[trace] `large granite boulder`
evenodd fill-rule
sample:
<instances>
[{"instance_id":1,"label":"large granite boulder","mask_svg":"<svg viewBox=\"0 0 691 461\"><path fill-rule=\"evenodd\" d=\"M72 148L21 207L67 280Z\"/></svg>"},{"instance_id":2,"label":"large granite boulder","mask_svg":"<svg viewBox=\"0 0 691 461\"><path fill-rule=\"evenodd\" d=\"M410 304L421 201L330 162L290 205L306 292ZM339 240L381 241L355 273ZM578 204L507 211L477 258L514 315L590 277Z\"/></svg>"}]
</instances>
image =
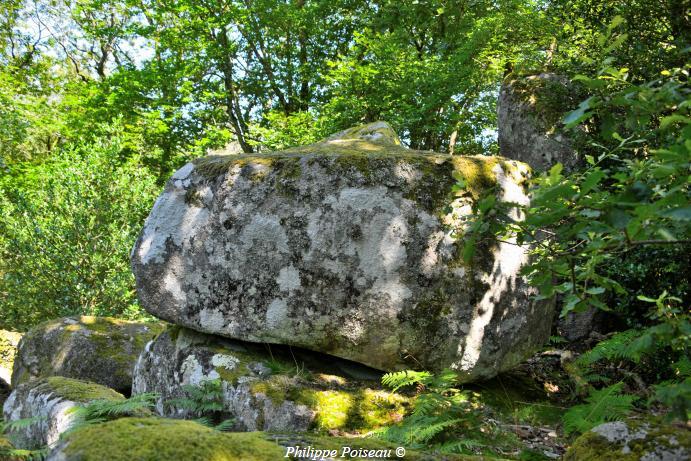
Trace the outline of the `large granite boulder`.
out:
<instances>
[{"instance_id":1,"label":"large granite boulder","mask_svg":"<svg viewBox=\"0 0 691 461\"><path fill-rule=\"evenodd\" d=\"M472 262L466 264L461 256L463 218L471 214L473 205L484 193L495 193L500 200L524 203L528 200L523 184L529 169L525 164L489 156L450 156L405 149L387 124L377 123L344 131L320 143L267 154L206 157L185 165L173 175L155 204L131 255L140 302L149 313L178 325L242 340L298 346L356 361L383 370L422 367L435 370L450 367L457 370L464 380L487 378L514 366L548 338L552 314L552 301L531 301L532 292L519 272L527 257L525 249L507 242L478 249ZM464 194L454 194L455 177L464 179L467 185Z\"/></svg>"},{"instance_id":2,"label":"large granite boulder","mask_svg":"<svg viewBox=\"0 0 691 461\"><path fill-rule=\"evenodd\" d=\"M562 118L567 111L576 107L579 101L577 93L566 77L545 73L536 75L517 77L513 75L502 83L497 106L498 142L501 156L525 162L538 171L545 171L558 162L563 164L565 171L572 171L582 163L574 147L574 141L563 129Z\"/></svg>"},{"instance_id":3,"label":"large granite boulder","mask_svg":"<svg viewBox=\"0 0 691 461\"><path fill-rule=\"evenodd\" d=\"M9 386L13 367L14 359L19 342L22 336L21 333L4 330L0 330L0 387Z\"/></svg>"},{"instance_id":4,"label":"large granite boulder","mask_svg":"<svg viewBox=\"0 0 691 461\"><path fill-rule=\"evenodd\" d=\"M4 404L3 409L3 414L5 421L10 422L32 418L35 419L32 423L11 431L10 436L15 447L27 449L34 449L54 444L58 441L60 434L68 430L75 421L77 416L72 409L95 400L124 400L124 396L104 386L94 383L56 376L39 380L35 380L21 384L14 389Z\"/></svg>"},{"instance_id":5,"label":"large granite boulder","mask_svg":"<svg viewBox=\"0 0 691 461\"><path fill-rule=\"evenodd\" d=\"M305 431L313 428L326 431L368 432L379 427L396 422L404 416L409 402L407 397L382 390L379 383L382 374L354 363L292 348L244 343L179 327L172 327L147 345L135 368L132 394L151 392L159 394L156 409L160 416L191 418L198 417L189 408L176 402L186 398L188 386L202 386L205 381L219 381L224 418L234 418L236 431Z\"/></svg>"},{"instance_id":6,"label":"large granite boulder","mask_svg":"<svg viewBox=\"0 0 691 461\"><path fill-rule=\"evenodd\" d=\"M12 385L16 386L21 383L49 376L61 376L96 382L126 394L130 392L134 365L145 344L164 328L161 323L143 323L103 317L82 316L62 318L46 322L32 329L24 335L19 344L12 375Z\"/></svg>"},{"instance_id":7,"label":"large granite boulder","mask_svg":"<svg viewBox=\"0 0 691 461\"><path fill-rule=\"evenodd\" d=\"M604 423L592 429L576 439L564 457L564 461L579 461L583 460L604 461L684 461L691 459L691 430L684 424L675 425L663 423L652 418L646 418Z\"/></svg>"}]
</instances>

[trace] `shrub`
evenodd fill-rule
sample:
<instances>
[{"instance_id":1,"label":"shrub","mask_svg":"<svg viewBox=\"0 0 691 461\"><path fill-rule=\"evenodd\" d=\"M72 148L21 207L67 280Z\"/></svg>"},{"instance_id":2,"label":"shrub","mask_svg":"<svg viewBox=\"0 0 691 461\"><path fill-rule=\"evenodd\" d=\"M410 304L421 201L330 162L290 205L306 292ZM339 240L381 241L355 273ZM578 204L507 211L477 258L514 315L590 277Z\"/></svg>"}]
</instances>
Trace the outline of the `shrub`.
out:
<instances>
[{"instance_id":1,"label":"shrub","mask_svg":"<svg viewBox=\"0 0 691 461\"><path fill-rule=\"evenodd\" d=\"M135 296L134 281L129 264L129 253L158 191L153 174L142 166L139 156L122 147L121 137L117 133L111 138L102 138L90 144L69 146L47 161L37 164L18 164L0 180L0 266L0 328L25 329L46 319L69 315L113 315L133 318L140 315Z\"/></svg>"}]
</instances>

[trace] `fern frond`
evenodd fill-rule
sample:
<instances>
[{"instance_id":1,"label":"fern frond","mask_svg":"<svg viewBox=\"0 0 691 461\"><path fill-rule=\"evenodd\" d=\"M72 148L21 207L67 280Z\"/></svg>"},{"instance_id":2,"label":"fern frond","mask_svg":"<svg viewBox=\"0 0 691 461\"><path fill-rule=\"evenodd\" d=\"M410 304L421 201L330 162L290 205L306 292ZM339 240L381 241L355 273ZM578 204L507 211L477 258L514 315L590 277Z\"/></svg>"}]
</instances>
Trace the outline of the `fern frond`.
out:
<instances>
[{"instance_id":1,"label":"fern frond","mask_svg":"<svg viewBox=\"0 0 691 461\"><path fill-rule=\"evenodd\" d=\"M0 447L0 459L6 460L27 461L42 461L46 459L48 455L48 449L44 448L32 450L10 448L4 447Z\"/></svg>"},{"instance_id":2,"label":"fern frond","mask_svg":"<svg viewBox=\"0 0 691 461\"><path fill-rule=\"evenodd\" d=\"M4 433L16 431L25 429L33 425L42 421L46 420L46 416L35 416L28 418L24 418L12 421L4 422L0 421L0 433Z\"/></svg>"},{"instance_id":3,"label":"fern frond","mask_svg":"<svg viewBox=\"0 0 691 461\"><path fill-rule=\"evenodd\" d=\"M610 421L621 420L631 411L633 404L639 397L631 395L621 395L623 383L619 382L611 386L598 390L592 391L584 404L571 407L563 416L564 429L568 434L577 432L582 433L600 424Z\"/></svg>"},{"instance_id":4,"label":"fern frond","mask_svg":"<svg viewBox=\"0 0 691 461\"><path fill-rule=\"evenodd\" d=\"M426 393L418 396L413 409L412 414L418 416L429 416L439 412L439 410L450 406L450 404L442 395L434 393Z\"/></svg>"},{"instance_id":5,"label":"fern frond","mask_svg":"<svg viewBox=\"0 0 691 461\"><path fill-rule=\"evenodd\" d=\"M208 417L201 417L194 419L194 423L195 422L203 426L211 428L214 426Z\"/></svg>"},{"instance_id":6,"label":"fern frond","mask_svg":"<svg viewBox=\"0 0 691 461\"><path fill-rule=\"evenodd\" d=\"M436 392L441 392L449 390L452 390L457 383L458 379L457 373L454 371L449 369L445 369L439 374L428 379L428 386L435 389Z\"/></svg>"},{"instance_id":7,"label":"fern frond","mask_svg":"<svg viewBox=\"0 0 691 461\"><path fill-rule=\"evenodd\" d=\"M235 423L235 419L230 418L232 419L227 419L214 426L214 429L218 431L225 432L229 431L233 428Z\"/></svg>"},{"instance_id":8,"label":"fern frond","mask_svg":"<svg viewBox=\"0 0 691 461\"><path fill-rule=\"evenodd\" d=\"M403 387L421 384L426 385L432 376L431 373L424 371L420 372L411 370L407 370L403 371L386 373L382 378L382 384L391 388L394 392Z\"/></svg>"},{"instance_id":9,"label":"fern frond","mask_svg":"<svg viewBox=\"0 0 691 461\"><path fill-rule=\"evenodd\" d=\"M474 451L478 449L483 448L485 445L478 441L474 439L460 439L447 442L440 444L437 448L438 451L445 454L459 454L464 453L470 451Z\"/></svg>"},{"instance_id":10,"label":"fern frond","mask_svg":"<svg viewBox=\"0 0 691 461\"><path fill-rule=\"evenodd\" d=\"M627 359L632 360L636 357L635 351L631 350L630 345L641 337L641 330L631 329L616 334L610 338L599 343L592 349L582 354L574 363L580 367L587 367L601 360Z\"/></svg>"},{"instance_id":11,"label":"fern frond","mask_svg":"<svg viewBox=\"0 0 691 461\"><path fill-rule=\"evenodd\" d=\"M462 417L453 419L445 420L439 420L423 427L414 433L414 441L418 443L427 443L437 435L463 421Z\"/></svg>"}]
</instances>

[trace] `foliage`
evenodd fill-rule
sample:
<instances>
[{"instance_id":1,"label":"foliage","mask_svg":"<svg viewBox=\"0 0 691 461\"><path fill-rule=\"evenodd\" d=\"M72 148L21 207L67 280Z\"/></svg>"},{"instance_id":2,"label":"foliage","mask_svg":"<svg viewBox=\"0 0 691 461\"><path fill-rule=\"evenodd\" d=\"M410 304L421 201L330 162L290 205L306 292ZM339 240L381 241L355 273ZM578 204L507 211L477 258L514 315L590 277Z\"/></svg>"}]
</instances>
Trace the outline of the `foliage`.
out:
<instances>
[{"instance_id":1,"label":"foliage","mask_svg":"<svg viewBox=\"0 0 691 461\"><path fill-rule=\"evenodd\" d=\"M371 25L355 35L349 53L338 60L330 61L326 93L329 97L321 112L333 131L360 123L383 119L391 123L405 141L413 148L474 154L487 152L493 140L483 138L484 130L492 130L496 123L496 93L504 64L510 60L518 62L538 60L540 44L521 48L528 36L541 27L549 27L543 16L523 1L477 2L432 0L421 2L378 1L371 14Z\"/></svg>"},{"instance_id":2,"label":"foliage","mask_svg":"<svg viewBox=\"0 0 691 461\"><path fill-rule=\"evenodd\" d=\"M234 419L228 418L228 414L225 410L223 388L221 379L214 379L212 380L204 380L198 385L185 385L181 387L186 397L171 399L165 402L165 404L189 412L192 416L196 417L195 421L205 426L213 428L220 431L226 431L231 429L234 424Z\"/></svg>"},{"instance_id":3,"label":"foliage","mask_svg":"<svg viewBox=\"0 0 691 461\"><path fill-rule=\"evenodd\" d=\"M136 303L133 278L129 266L129 251L158 190L154 176L141 164L140 157L124 148L116 130L92 143L75 145L63 148L60 156L39 164L23 163L14 165L9 174L0 178L0 213L4 218L0 224L0 301L4 305L0 315L0 324L16 329L25 329L43 320L70 315L93 315L137 317L140 311Z\"/></svg>"},{"instance_id":4,"label":"foliage","mask_svg":"<svg viewBox=\"0 0 691 461\"><path fill-rule=\"evenodd\" d=\"M531 245L532 261L524 270L531 283L539 288L541 298L562 294L564 300L561 315L593 308L621 313L636 328L616 335L581 358L582 365L602 360L625 359L639 372L644 370L648 383L671 379L666 385L679 387L657 394L674 408L674 413L685 418L691 395L684 393L686 375L670 376L674 361L688 356L689 324L688 313L681 307L689 304L686 282L674 287L676 296L664 291L665 281L645 283L652 289L660 289L655 300L640 293L641 286L624 285L616 268L622 266L622 255L653 247L678 247L674 254L683 258L672 263L683 267L688 254L691 214L688 176L691 147L690 91L687 82L689 66L664 69L653 81L634 83L628 69L614 66L614 57L607 57L595 77L577 75L574 79L589 89L592 95L564 118L565 127L576 130L572 135L585 137L587 147L580 153L585 159L584 169L565 175L560 163L533 179L530 206L501 203L491 194L481 199L475 208L475 216L462 231L467 242L463 253L468 263L472 261L474 245L488 245L498 241ZM626 41L626 36L616 34L622 18L616 18L600 37L600 42L610 44L605 51L613 52ZM582 377L603 381L603 377L595 373ZM640 304L655 303L655 308L640 309ZM464 185L461 180L456 188L461 189ZM648 264L660 266L659 260Z\"/></svg>"},{"instance_id":5,"label":"foliage","mask_svg":"<svg viewBox=\"0 0 691 461\"><path fill-rule=\"evenodd\" d=\"M90 402L83 406L76 406L72 408L71 413L74 419L70 427L64 434L65 436L72 432L87 426L113 420L124 417L135 416L147 416L151 414L150 410L154 408L158 394L152 393L141 393L124 400L95 400Z\"/></svg>"},{"instance_id":6,"label":"foliage","mask_svg":"<svg viewBox=\"0 0 691 461\"><path fill-rule=\"evenodd\" d=\"M291 147L309 144L318 141L317 130L313 116L309 112L303 111L294 113L287 115L280 111L272 111L264 115L264 124L254 124L249 127L249 132L251 137L250 144L259 148L269 150L279 150Z\"/></svg>"},{"instance_id":7,"label":"foliage","mask_svg":"<svg viewBox=\"0 0 691 461\"><path fill-rule=\"evenodd\" d=\"M413 386L417 389L411 413L398 424L379 430L377 436L390 442L416 448L425 448L444 453L476 453L502 449L509 442L504 435L484 417L481 406L469 391L464 391L457 388L457 374L451 370L446 370L435 376L428 372L406 371L386 373L381 380L383 384L395 390Z\"/></svg>"},{"instance_id":8,"label":"foliage","mask_svg":"<svg viewBox=\"0 0 691 461\"><path fill-rule=\"evenodd\" d=\"M598 425L608 421L613 421L622 419L631 409L636 397L629 395L621 395L623 384L619 383L599 390L593 390L586 400L586 404L576 405L568 409L563 417L564 428L567 433L582 433Z\"/></svg>"},{"instance_id":9,"label":"foliage","mask_svg":"<svg viewBox=\"0 0 691 461\"><path fill-rule=\"evenodd\" d=\"M672 416L682 420L688 420L691 409L691 400L689 390L691 379L691 364L688 347L691 337L691 325L687 315L682 315L679 309L671 308L664 302L669 299L665 292L657 299L646 299L656 304L657 310L655 314L659 322L645 329L632 329L617 333L580 356L572 365L572 370L586 385L596 382L607 384L614 379L633 380L632 387L642 387L643 382L657 383L649 394L648 404L661 403L669 408Z\"/></svg>"},{"instance_id":10,"label":"foliage","mask_svg":"<svg viewBox=\"0 0 691 461\"><path fill-rule=\"evenodd\" d=\"M43 420L45 417L37 416L20 419L13 421L4 421L0 420L0 458L5 459L21 461L41 461L48 455L48 448L42 448L30 450L26 449L17 449L2 443L2 434L8 435L10 440L12 439L12 432L27 428Z\"/></svg>"}]
</instances>

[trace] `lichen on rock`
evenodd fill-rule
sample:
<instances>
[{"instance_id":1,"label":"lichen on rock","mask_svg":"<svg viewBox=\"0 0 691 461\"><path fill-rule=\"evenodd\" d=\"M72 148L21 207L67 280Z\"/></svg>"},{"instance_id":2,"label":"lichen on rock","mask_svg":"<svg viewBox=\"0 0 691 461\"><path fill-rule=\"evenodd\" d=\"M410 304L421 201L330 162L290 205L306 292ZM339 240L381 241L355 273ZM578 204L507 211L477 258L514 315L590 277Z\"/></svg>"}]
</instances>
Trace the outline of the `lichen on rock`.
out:
<instances>
[{"instance_id":1,"label":"lichen on rock","mask_svg":"<svg viewBox=\"0 0 691 461\"><path fill-rule=\"evenodd\" d=\"M198 386L209 380L221 380L224 411L235 420L235 429L244 431L267 430L277 431L344 430L351 432L367 432L394 422L403 417L410 403L410 398L385 391L379 385L379 374L363 368L359 376L370 374L373 379L354 378L350 367L359 367L356 363L345 366L345 361L295 349L273 346L267 349L260 345L243 343L174 326L160 335L146 347L135 368L133 393L155 392L160 395L156 408L159 416L194 417L188 410L173 403L178 399L185 397L184 385Z\"/></svg>"},{"instance_id":2,"label":"lichen on rock","mask_svg":"<svg viewBox=\"0 0 691 461\"><path fill-rule=\"evenodd\" d=\"M153 315L178 325L239 340L298 346L356 361L384 371L420 367L436 370L453 367L465 381L491 377L514 366L548 338L553 302L531 300L532 291L519 272L527 257L526 249L506 242L480 249L472 263L466 265L461 258L463 218L472 212L472 203L488 193L508 202L528 203L524 185L529 166L497 157L444 155L405 149L385 124L359 127L314 144L271 153L206 157L185 165L173 175L149 216L131 255L141 304ZM453 188L458 176L466 182L466 194L457 195Z\"/></svg>"},{"instance_id":3,"label":"lichen on rock","mask_svg":"<svg viewBox=\"0 0 691 461\"><path fill-rule=\"evenodd\" d=\"M522 76L510 75L502 84L497 105L498 140L500 152L505 157L526 162L539 171L545 171L558 162L562 164L566 171L571 171L581 163L573 139L562 129L562 118L564 113L578 104L578 90L565 77L553 74L544 73L535 75Z\"/></svg>"},{"instance_id":4,"label":"lichen on rock","mask_svg":"<svg viewBox=\"0 0 691 461\"><path fill-rule=\"evenodd\" d=\"M115 401L124 400L124 396L111 389L92 382L83 381L57 376L21 383L12 392L3 407L3 415L5 420L10 422L32 418L36 420L31 423L11 432L10 436L16 448L33 449L56 443L59 438L60 434L68 430L75 420L74 408L96 400L104 400Z\"/></svg>"},{"instance_id":5,"label":"lichen on rock","mask_svg":"<svg viewBox=\"0 0 691 461\"><path fill-rule=\"evenodd\" d=\"M576 439L565 455L565 461L578 461L583 460L606 461L685 461L691 457L691 431L686 427L665 423L658 418L651 417L640 419L630 419L605 423L597 426Z\"/></svg>"},{"instance_id":6,"label":"lichen on rock","mask_svg":"<svg viewBox=\"0 0 691 461\"><path fill-rule=\"evenodd\" d=\"M0 330L0 386L6 385L9 386L11 379L12 370L17 348L22 335L21 333L4 330Z\"/></svg>"},{"instance_id":7,"label":"lichen on rock","mask_svg":"<svg viewBox=\"0 0 691 461\"><path fill-rule=\"evenodd\" d=\"M134 365L144 345L164 328L161 323L143 323L105 317L82 316L62 318L45 322L31 329L20 341L12 373L12 385L16 386L30 380L51 376L61 376L91 381L107 386L126 394L130 392Z\"/></svg>"}]
</instances>

